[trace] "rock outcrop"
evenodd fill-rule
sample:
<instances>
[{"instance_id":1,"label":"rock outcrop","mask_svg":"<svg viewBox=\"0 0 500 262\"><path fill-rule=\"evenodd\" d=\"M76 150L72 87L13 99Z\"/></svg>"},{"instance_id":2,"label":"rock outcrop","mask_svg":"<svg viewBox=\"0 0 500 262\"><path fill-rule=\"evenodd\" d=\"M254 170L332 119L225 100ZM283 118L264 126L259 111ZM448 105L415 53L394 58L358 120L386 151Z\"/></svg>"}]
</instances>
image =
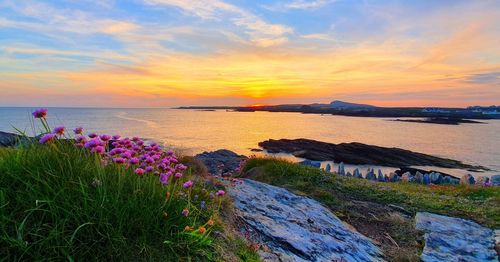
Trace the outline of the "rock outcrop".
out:
<instances>
[{"instance_id":1,"label":"rock outcrop","mask_svg":"<svg viewBox=\"0 0 500 262\"><path fill-rule=\"evenodd\" d=\"M290 153L298 157L319 161L330 161L343 162L347 164L385 166L396 167L419 166L432 166L448 168L457 168L475 170L488 170L484 167L468 165L456 160L442 158L421 153L414 152L398 148L391 148L359 143L347 143L335 144L306 139L285 139L275 140L271 139L266 141L260 142L259 146L265 149L270 153Z\"/></svg>"},{"instance_id":2,"label":"rock outcrop","mask_svg":"<svg viewBox=\"0 0 500 262\"><path fill-rule=\"evenodd\" d=\"M204 152L195 156L195 158L203 162L206 166L208 170L211 174L219 174L223 175L228 173L232 173L240 167L240 163L248 159L248 157L241 155L239 155L229 150L223 149L217 151L209 152Z\"/></svg>"},{"instance_id":3,"label":"rock outcrop","mask_svg":"<svg viewBox=\"0 0 500 262\"><path fill-rule=\"evenodd\" d=\"M498 257L495 248L495 235L493 230L483 227L476 223L468 220L440 215L424 212L419 212L416 216L416 228L425 232L425 246L421 258L423 262L462 261L480 261L489 262L498 261Z\"/></svg>"},{"instance_id":4,"label":"rock outcrop","mask_svg":"<svg viewBox=\"0 0 500 262\"><path fill-rule=\"evenodd\" d=\"M261 256L264 261L383 261L383 256L380 250L368 239L340 220L329 210L316 201L306 197L298 196L284 189L259 182L245 179L242 183L235 186L230 192L234 202L236 214L250 227L252 232L257 233L264 245L269 248L260 251Z\"/></svg>"},{"instance_id":5,"label":"rock outcrop","mask_svg":"<svg viewBox=\"0 0 500 262\"><path fill-rule=\"evenodd\" d=\"M22 136L16 134L5 132L0 131L0 147L8 147L17 145L20 142L22 142L26 140L26 138Z\"/></svg>"}]
</instances>

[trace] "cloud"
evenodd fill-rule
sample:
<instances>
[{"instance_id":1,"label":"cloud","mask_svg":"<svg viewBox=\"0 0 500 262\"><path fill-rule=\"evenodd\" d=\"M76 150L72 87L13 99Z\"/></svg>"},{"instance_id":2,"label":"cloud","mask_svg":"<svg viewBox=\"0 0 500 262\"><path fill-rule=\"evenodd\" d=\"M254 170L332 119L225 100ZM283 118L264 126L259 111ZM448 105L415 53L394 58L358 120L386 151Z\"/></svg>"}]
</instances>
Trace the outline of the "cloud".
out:
<instances>
[{"instance_id":1,"label":"cloud","mask_svg":"<svg viewBox=\"0 0 500 262\"><path fill-rule=\"evenodd\" d=\"M485 84L495 84L499 85L498 87L500 88L500 72L487 72L489 73L485 73L473 74L467 77L465 81L470 83Z\"/></svg>"},{"instance_id":2,"label":"cloud","mask_svg":"<svg viewBox=\"0 0 500 262\"><path fill-rule=\"evenodd\" d=\"M332 3L336 2L338 0L293 0L295 1L287 2L279 2L274 4L268 5L262 5L262 7L268 10L276 12L280 12L287 11L292 9L301 10L312 10L320 8Z\"/></svg>"},{"instance_id":3,"label":"cloud","mask_svg":"<svg viewBox=\"0 0 500 262\"><path fill-rule=\"evenodd\" d=\"M179 8L188 13L204 19L211 19L215 20L226 19L230 21L235 25L246 29L245 33L250 37L250 41L256 45L262 47L266 47L283 44L288 41L287 35L293 33L293 29L288 26L277 24L268 23L254 14L237 6L217 0L211 1L187 0L144 0L147 4L154 5L167 5Z\"/></svg>"}]
</instances>

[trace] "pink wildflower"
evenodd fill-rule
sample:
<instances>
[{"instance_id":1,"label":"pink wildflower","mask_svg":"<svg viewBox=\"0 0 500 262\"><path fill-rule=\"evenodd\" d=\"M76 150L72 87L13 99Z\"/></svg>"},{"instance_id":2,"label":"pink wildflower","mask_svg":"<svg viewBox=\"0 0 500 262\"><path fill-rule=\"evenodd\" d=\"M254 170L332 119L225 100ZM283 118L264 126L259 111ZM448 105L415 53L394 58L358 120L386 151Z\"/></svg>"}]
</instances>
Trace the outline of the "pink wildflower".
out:
<instances>
[{"instance_id":1,"label":"pink wildflower","mask_svg":"<svg viewBox=\"0 0 500 262\"><path fill-rule=\"evenodd\" d=\"M119 135L114 135L111 137L115 140L121 139L119 138L122 136Z\"/></svg>"},{"instance_id":2,"label":"pink wildflower","mask_svg":"<svg viewBox=\"0 0 500 262\"><path fill-rule=\"evenodd\" d=\"M192 187L193 186L193 182L190 180L186 182L183 184L183 186L186 190L187 189Z\"/></svg>"},{"instance_id":3,"label":"pink wildflower","mask_svg":"<svg viewBox=\"0 0 500 262\"><path fill-rule=\"evenodd\" d=\"M35 110L32 114L34 118L45 118L48 112L48 109L44 108L40 108L40 109Z\"/></svg>"},{"instance_id":4,"label":"pink wildflower","mask_svg":"<svg viewBox=\"0 0 500 262\"><path fill-rule=\"evenodd\" d=\"M83 143L87 142L85 137L80 135L78 136L77 136L74 138L75 142L79 143Z\"/></svg>"},{"instance_id":5,"label":"pink wildflower","mask_svg":"<svg viewBox=\"0 0 500 262\"><path fill-rule=\"evenodd\" d=\"M93 148L92 147L91 152L99 154L103 154L105 150L106 149L102 146L97 146Z\"/></svg>"},{"instance_id":6,"label":"pink wildflower","mask_svg":"<svg viewBox=\"0 0 500 262\"><path fill-rule=\"evenodd\" d=\"M175 176L176 179L178 179L182 177L183 176L182 173L176 173Z\"/></svg>"},{"instance_id":7,"label":"pink wildflower","mask_svg":"<svg viewBox=\"0 0 500 262\"><path fill-rule=\"evenodd\" d=\"M60 127L56 127L53 131L54 134L60 135L64 135L65 129L65 127L63 126L58 126Z\"/></svg>"},{"instance_id":8,"label":"pink wildflower","mask_svg":"<svg viewBox=\"0 0 500 262\"><path fill-rule=\"evenodd\" d=\"M56 136L54 135L56 134L46 134L44 135L40 138L39 143L44 144L48 143L54 140Z\"/></svg>"},{"instance_id":9,"label":"pink wildflower","mask_svg":"<svg viewBox=\"0 0 500 262\"><path fill-rule=\"evenodd\" d=\"M99 135L98 134L94 132L87 135L91 138L95 138Z\"/></svg>"},{"instance_id":10,"label":"pink wildflower","mask_svg":"<svg viewBox=\"0 0 500 262\"><path fill-rule=\"evenodd\" d=\"M155 160L151 157L146 157L145 162L150 164L155 162Z\"/></svg>"},{"instance_id":11,"label":"pink wildflower","mask_svg":"<svg viewBox=\"0 0 500 262\"><path fill-rule=\"evenodd\" d=\"M117 163L118 164L122 164L126 162L126 159L119 157L115 158L113 158L113 162Z\"/></svg>"},{"instance_id":12,"label":"pink wildflower","mask_svg":"<svg viewBox=\"0 0 500 262\"><path fill-rule=\"evenodd\" d=\"M76 128L72 131L76 134L82 134L83 132L83 128L82 127L78 127Z\"/></svg>"},{"instance_id":13,"label":"pink wildflower","mask_svg":"<svg viewBox=\"0 0 500 262\"><path fill-rule=\"evenodd\" d=\"M176 169L181 170L186 170L187 168L188 167L182 164L177 164L175 167Z\"/></svg>"},{"instance_id":14,"label":"pink wildflower","mask_svg":"<svg viewBox=\"0 0 500 262\"><path fill-rule=\"evenodd\" d=\"M183 216L187 217L189 215L189 211L186 207L186 209L183 209L182 214Z\"/></svg>"},{"instance_id":15,"label":"pink wildflower","mask_svg":"<svg viewBox=\"0 0 500 262\"><path fill-rule=\"evenodd\" d=\"M137 168L136 170L135 168L135 172L134 170L135 174L136 174L140 176L142 176L144 174L145 170L141 168Z\"/></svg>"},{"instance_id":16,"label":"pink wildflower","mask_svg":"<svg viewBox=\"0 0 500 262\"><path fill-rule=\"evenodd\" d=\"M139 159L134 157L135 158L131 158L128 160L128 164L129 162L130 164L135 165L139 163Z\"/></svg>"},{"instance_id":17,"label":"pink wildflower","mask_svg":"<svg viewBox=\"0 0 500 262\"><path fill-rule=\"evenodd\" d=\"M104 135L100 135L100 139L103 141L109 141L111 138L111 136L106 134L102 134Z\"/></svg>"},{"instance_id":18,"label":"pink wildflower","mask_svg":"<svg viewBox=\"0 0 500 262\"><path fill-rule=\"evenodd\" d=\"M154 169L154 167L150 166L148 166L145 168L146 172L152 172Z\"/></svg>"},{"instance_id":19,"label":"pink wildflower","mask_svg":"<svg viewBox=\"0 0 500 262\"><path fill-rule=\"evenodd\" d=\"M160 176L160 182L164 185L166 185L168 182L168 178L169 178L168 174L164 173L161 173Z\"/></svg>"},{"instance_id":20,"label":"pink wildflower","mask_svg":"<svg viewBox=\"0 0 500 262\"><path fill-rule=\"evenodd\" d=\"M216 196L224 196L225 195L225 191L223 190L219 190L216 192Z\"/></svg>"}]
</instances>

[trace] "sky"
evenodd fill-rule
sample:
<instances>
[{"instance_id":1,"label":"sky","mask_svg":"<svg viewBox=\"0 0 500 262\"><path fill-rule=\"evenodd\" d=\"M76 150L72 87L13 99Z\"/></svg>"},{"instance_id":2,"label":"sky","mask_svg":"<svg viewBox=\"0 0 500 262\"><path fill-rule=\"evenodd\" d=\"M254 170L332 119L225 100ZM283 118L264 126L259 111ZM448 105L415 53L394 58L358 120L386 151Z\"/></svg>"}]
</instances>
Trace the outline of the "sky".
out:
<instances>
[{"instance_id":1,"label":"sky","mask_svg":"<svg viewBox=\"0 0 500 262\"><path fill-rule=\"evenodd\" d=\"M145 107L167 107L187 105L243 105L326 102L340 100L386 106L438 106L461 107L471 105L500 105L500 1L478 0L403 0L399 1L341 0L56 0L47 1L0 0L0 106Z\"/></svg>"}]
</instances>

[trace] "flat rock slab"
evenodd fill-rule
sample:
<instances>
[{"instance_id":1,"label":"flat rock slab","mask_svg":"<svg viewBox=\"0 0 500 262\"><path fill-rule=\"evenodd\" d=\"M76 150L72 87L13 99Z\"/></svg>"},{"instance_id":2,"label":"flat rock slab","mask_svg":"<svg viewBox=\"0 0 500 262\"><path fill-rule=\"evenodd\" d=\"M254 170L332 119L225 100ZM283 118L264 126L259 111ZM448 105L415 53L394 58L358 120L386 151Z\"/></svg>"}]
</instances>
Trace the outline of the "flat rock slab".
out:
<instances>
[{"instance_id":1,"label":"flat rock slab","mask_svg":"<svg viewBox=\"0 0 500 262\"><path fill-rule=\"evenodd\" d=\"M457 261L455 262L478 261L499 261L495 249L495 235L493 230L483 227L476 223L469 220L445 216L424 212L419 212L416 216L416 228L425 232L425 246L421 258L425 262Z\"/></svg>"},{"instance_id":2,"label":"flat rock slab","mask_svg":"<svg viewBox=\"0 0 500 262\"><path fill-rule=\"evenodd\" d=\"M248 159L248 157L240 155L228 150L222 149L217 151L209 152L204 152L195 156L195 157L201 161L206 165L209 172L213 174L217 174L217 173L221 172L222 174L230 172L234 172L239 166L241 161Z\"/></svg>"},{"instance_id":3,"label":"flat rock slab","mask_svg":"<svg viewBox=\"0 0 500 262\"><path fill-rule=\"evenodd\" d=\"M384 261L382 252L366 237L362 235L336 217L333 213L318 202L309 198L296 195L284 189L244 178L243 183L237 185L229 192L235 203L235 211L253 231L257 232L271 251L261 252L261 258L265 261Z\"/></svg>"}]
</instances>

